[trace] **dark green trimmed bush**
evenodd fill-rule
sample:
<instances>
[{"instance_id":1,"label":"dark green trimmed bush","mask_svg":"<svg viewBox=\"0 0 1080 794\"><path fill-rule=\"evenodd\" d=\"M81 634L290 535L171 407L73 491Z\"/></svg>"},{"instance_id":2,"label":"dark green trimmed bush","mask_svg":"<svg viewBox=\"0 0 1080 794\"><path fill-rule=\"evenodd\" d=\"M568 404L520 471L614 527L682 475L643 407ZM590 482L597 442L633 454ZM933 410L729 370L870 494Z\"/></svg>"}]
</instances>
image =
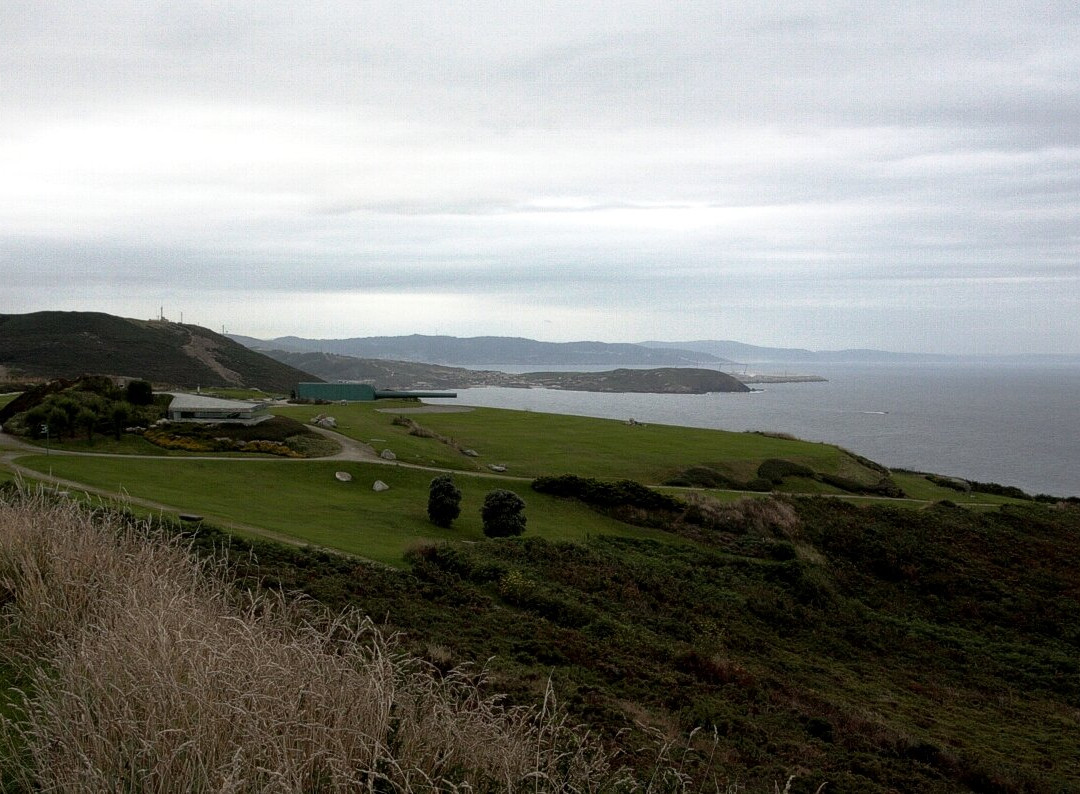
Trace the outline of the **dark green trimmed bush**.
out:
<instances>
[{"instance_id":1,"label":"dark green trimmed bush","mask_svg":"<svg viewBox=\"0 0 1080 794\"><path fill-rule=\"evenodd\" d=\"M811 468L794 462L782 459L766 459L759 467L757 471L758 478L764 479L776 484L781 484L784 478L791 476L814 477L815 473Z\"/></svg>"},{"instance_id":2,"label":"dark green trimmed bush","mask_svg":"<svg viewBox=\"0 0 1080 794\"><path fill-rule=\"evenodd\" d=\"M434 477L430 483L427 510L429 518L433 524L448 529L452 523L460 514L460 505L462 493L454 484L452 477L447 474Z\"/></svg>"},{"instance_id":3,"label":"dark green trimmed bush","mask_svg":"<svg viewBox=\"0 0 1080 794\"><path fill-rule=\"evenodd\" d=\"M144 380L133 380L128 383L125 392L125 397L126 401L134 405L142 406L149 405L153 402L154 398L152 386L150 383Z\"/></svg>"},{"instance_id":4,"label":"dark green trimmed bush","mask_svg":"<svg viewBox=\"0 0 1080 794\"><path fill-rule=\"evenodd\" d=\"M507 537L520 535L525 531L526 521L524 514L525 503L517 494L511 491L497 488L486 495L481 511L484 534L489 537Z\"/></svg>"},{"instance_id":5,"label":"dark green trimmed bush","mask_svg":"<svg viewBox=\"0 0 1080 794\"><path fill-rule=\"evenodd\" d=\"M538 492L563 497L575 498L594 506L607 508L624 507L634 507L649 511L658 510L680 512L686 507L680 500L653 490L635 481L629 480L621 480L614 483L603 482L592 478L583 478L572 474L553 477L540 477L533 481L532 488Z\"/></svg>"}]
</instances>

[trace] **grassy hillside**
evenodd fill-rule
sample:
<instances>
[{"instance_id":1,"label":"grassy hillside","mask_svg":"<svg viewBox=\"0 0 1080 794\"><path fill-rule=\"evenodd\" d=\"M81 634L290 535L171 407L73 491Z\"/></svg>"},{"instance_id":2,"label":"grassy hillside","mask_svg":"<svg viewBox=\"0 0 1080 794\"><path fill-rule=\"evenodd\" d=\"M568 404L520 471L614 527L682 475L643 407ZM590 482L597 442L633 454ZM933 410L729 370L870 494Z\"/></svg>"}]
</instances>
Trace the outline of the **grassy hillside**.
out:
<instances>
[{"instance_id":1,"label":"grassy hillside","mask_svg":"<svg viewBox=\"0 0 1080 794\"><path fill-rule=\"evenodd\" d=\"M508 706L540 703L550 680L555 698L622 762L637 766L638 781L647 781L656 764L656 747L667 746L665 759L684 776L682 785L644 791L774 791L793 775L790 792L881 792L1061 792L1080 787L1080 749L1073 739L1080 727L1080 584L1074 562L1080 552L1080 511L1040 505L1010 506L989 514L942 506L918 513L877 507L855 508L820 498L777 508L775 522L718 532L704 545L609 535L562 543L528 535L520 539L416 546L406 571L370 566L346 557L221 536L205 526L193 540L210 554L225 553L241 587L297 589L335 610L351 605L376 618L381 629L440 672L468 662L487 667L489 693L502 692Z\"/></svg>"},{"instance_id":2,"label":"grassy hillside","mask_svg":"<svg viewBox=\"0 0 1080 794\"><path fill-rule=\"evenodd\" d=\"M257 546L254 567L245 545L232 549L242 575L301 590L332 605L357 604L442 669L464 662L487 662L493 686L516 702L535 702L548 678L572 713L622 749L649 746L653 730L672 741L672 753L696 787L764 791L796 774L791 791L878 792L1057 792L1080 787L1080 749L1072 739L1080 728L1080 583L1073 562L1080 553L1080 512L1033 505L986 514L946 507L918 513L816 500L796 503L797 521L742 533L721 533L710 548L606 536L569 544L531 538L416 549L409 573L378 572L323 556Z\"/></svg>"},{"instance_id":3,"label":"grassy hillside","mask_svg":"<svg viewBox=\"0 0 1080 794\"><path fill-rule=\"evenodd\" d=\"M100 313L70 312L40 312L23 315L0 315L0 365L12 376L72 379L87 373L143 378L156 383L191 388L198 386L246 386L286 394L300 381L318 379L247 348L207 329L193 325L122 318Z\"/></svg>"},{"instance_id":4,"label":"grassy hillside","mask_svg":"<svg viewBox=\"0 0 1080 794\"><path fill-rule=\"evenodd\" d=\"M585 506L530 492L529 483L459 476L456 483L464 492L461 516L448 531L430 524L426 514L427 492L432 472L383 465L341 462L205 460L151 460L128 457L108 458L65 457L41 455L20 459L20 465L121 495L125 494L173 506L223 524L232 523L262 528L315 545L336 549L397 566L403 565L406 552L420 543L438 541L483 541L479 511L486 492L497 487L515 489L527 500L528 533L556 540L582 540L593 535L612 534L641 538L658 537L655 531L632 527L588 510ZM371 489L375 480L383 480L391 489L378 494ZM334 478L337 470L352 474L353 482L343 483Z\"/></svg>"},{"instance_id":5,"label":"grassy hillside","mask_svg":"<svg viewBox=\"0 0 1080 794\"><path fill-rule=\"evenodd\" d=\"M335 416L339 431L379 449L389 447L405 462L484 472L488 464L506 465L508 474L531 477L571 472L587 476L615 479L628 478L648 483L661 483L689 467L707 465L742 480L753 478L764 459L785 458L814 469L867 482L878 480L882 475L835 446L755 434L654 425L629 425L622 421L499 409L480 408L456 413L404 413L416 410L417 404L382 402L341 406L277 406L274 411L305 421L321 411ZM454 442L458 448L476 450L478 457L463 456L454 446L413 434L408 426L393 424L399 410L422 427Z\"/></svg>"},{"instance_id":6,"label":"grassy hillside","mask_svg":"<svg viewBox=\"0 0 1080 794\"><path fill-rule=\"evenodd\" d=\"M676 477L774 478L772 487L801 491L837 489L836 482L873 484L883 476L879 467L832 446L774 437L489 409L455 413L403 413L421 406L405 403L286 407L281 412L303 421L320 412L334 414L343 433L412 464L451 468L464 494L462 515L448 531L432 526L424 512L431 470L345 461L211 460L33 456L18 460L32 469L200 514L226 527L242 525L387 563L268 543L247 534L227 538L205 524L191 540L208 553L225 554L240 587L300 590L333 610L357 607L438 672L463 664L487 667L490 694L505 693L509 704L534 705L544 700L549 680L560 703L645 781L657 762L637 749L667 747L665 758L684 778L680 790L774 791L792 775L791 792L871 792L1056 792L1080 789L1080 641L1080 511L1075 504L1041 504L1000 495L956 491L922 475L902 472L893 481L915 499L884 505L812 497L752 498L708 488L709 500L681 489L665 489L693 503L686 512L669 511L667 502L613 504L536 492L530 478L567 473L608 481L629 478L657 485ZM527 534L511 541L484 538L478 510L486 490L510 487L526 500ZM383 494L370 490L375 478L391 485ZM333 478L340 469L354 475L349 484Z\"/></svg>"}]
</instances>

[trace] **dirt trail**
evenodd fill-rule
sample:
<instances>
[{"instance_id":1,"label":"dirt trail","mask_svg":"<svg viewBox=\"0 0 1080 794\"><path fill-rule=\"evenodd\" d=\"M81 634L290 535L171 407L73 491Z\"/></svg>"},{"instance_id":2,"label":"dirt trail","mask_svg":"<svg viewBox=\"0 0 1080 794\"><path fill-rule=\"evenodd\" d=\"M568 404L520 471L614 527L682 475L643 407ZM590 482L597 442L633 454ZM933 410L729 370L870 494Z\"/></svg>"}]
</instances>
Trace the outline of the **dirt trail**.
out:
<instances>
[{"instance_id":1,"label":"dirt trail","mask_svg":"<svg viewBox=\"0 0 1080 794\"><path fill-rule=\"evenodd\" d=\"M224 379L228 383L239 386L243 384L243 379L240 374L223 366L212 353L217 349L210 340L196 334L190 330L186 329L188 333L188 341L182 348L184 353L200 362Z\"/></svg>"}]
</instances>

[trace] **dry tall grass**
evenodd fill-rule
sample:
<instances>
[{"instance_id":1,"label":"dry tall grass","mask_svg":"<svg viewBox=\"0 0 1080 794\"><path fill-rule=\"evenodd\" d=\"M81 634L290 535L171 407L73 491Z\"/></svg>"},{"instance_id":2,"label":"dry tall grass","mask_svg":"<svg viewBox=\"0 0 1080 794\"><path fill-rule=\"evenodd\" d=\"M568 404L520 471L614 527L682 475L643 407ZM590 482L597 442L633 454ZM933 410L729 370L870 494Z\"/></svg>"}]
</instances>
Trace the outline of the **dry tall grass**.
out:
<instances>
[{"instance_id":1,"label":"dry tall grass","mask_svg":"<svg viewBox=\"0 0 1080 794\"><path fill-rule=\"evenodd\" d=\"M718 529L740 533L747 533L795 540L798 536L802 524L797 512L791 504L780 499L769 497L754 497L742 498L735 502L721 502L703 493L690 491L680 496L690 505L687 514L693 523Z\"/></svg>"},{"instance_id":2,"label":"dry tall grass","mask_svg":"<svg viewBox=\"0 0 1080 794\"><path fill-rule=\"evenodd\" d=\"M588 736L570 728L550 702L537 709L505 708L461 673L440 677L432 668L399 653L371 624L355 615L318 618L309 607L276 595L238 596L224 578L172 542L114 520L95 518L79 507L24 493L0 502L0 664L19 664L31 682L21 717L3 725L9 753L20 752L26 761L14 778L27 789L52 791L229 792L398 791L593 791L635 787Z\"/></svg>"}]
</instances>

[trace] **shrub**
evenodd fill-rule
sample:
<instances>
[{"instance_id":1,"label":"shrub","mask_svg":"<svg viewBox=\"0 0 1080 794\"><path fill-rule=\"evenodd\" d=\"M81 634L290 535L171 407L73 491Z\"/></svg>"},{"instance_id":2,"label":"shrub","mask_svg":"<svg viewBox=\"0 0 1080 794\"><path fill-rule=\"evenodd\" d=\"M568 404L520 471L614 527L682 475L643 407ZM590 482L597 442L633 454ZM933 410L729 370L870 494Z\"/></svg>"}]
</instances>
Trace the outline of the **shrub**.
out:
<instances>
[{"instance_id":1,"label":"shrub","mask_svg":"<svg viewBox=\"0 0 1080 794\"><path fill-rule=\"evenodd\" d=\"M902 498L907 494L887 475L873 485L865 485L854 480L837 475L827 474L821 474L819 479L823 482L832 486L851 493L881 496L891 498Z\"/></svg>"},{"instance_id":2,"label":"shrub","mask_svg":"<svg viewBox=\"0 0 1080 794\"><path fill-rule=\"evenodd\" d=\"M497 488L486 495L481 511L484 534L490 537L505 537L521 535L525 531L526 520L524 513L525 502L515 492Z\"/></svg>"},{"instance_id":3,"label":"shrub","mask_svg":"<svg viewBox=\"0 0 1080 794\"><path fill-rule=\"evenodd\" d=\"M460 505L462 493L454 484L451 476L444 474L433 478L430 484L427 510L429 518L433 524L447 529L460 514Z\"/></svg>"},{"instance_id":4,"label":"shrub","mask_svg":"<svg viewBox=\"0 0 1080 794\"><path fill-rule=\"evenodd\" d=\"M649 511L658 510L681 512L685 506L680 500L653 490L635 481L623 480L613 483L604 482L591 478L584 478L573 475L564 475L553 477L540 477L533 481L532 488L539 492L557 496L577 498L590 505L607 508L622 507L634 507Z\"/></svg>"},{"instance_id":5,"label":"shrub","mask_svg":"<svg viewBox=\"0 0 1080 794\"><path fill-rule=\"evenodd\" d=\"M745 485L731 478L719 471L709 466L693 466L682 471L665 481L665 485L685 487L744 489Z\"/></svg>"},{"instance_id":6,"label":"shrub","mask_svg":"<svg viewBox=\"0 0 1080 794\"><path fill-rule=\"evenodd\" d=\"M130 404L142 406L149 405L153 402L153 392L151 384L144 380L134 380L128 383L125 392L125 398Z\"/></svg>"},{"instance_id":7,"label":"shrub","mask_svg":"<svg viewBox=\"0 0 1080 794\"><path fill-rule=\"evenodd\" d=\"M766 459L759 467L757 471L758 477L776 484L782 483L784 478L791 476L814 477L815 473L811 468L794 462L782 459Z\"/></svg>"}]
</instances>

